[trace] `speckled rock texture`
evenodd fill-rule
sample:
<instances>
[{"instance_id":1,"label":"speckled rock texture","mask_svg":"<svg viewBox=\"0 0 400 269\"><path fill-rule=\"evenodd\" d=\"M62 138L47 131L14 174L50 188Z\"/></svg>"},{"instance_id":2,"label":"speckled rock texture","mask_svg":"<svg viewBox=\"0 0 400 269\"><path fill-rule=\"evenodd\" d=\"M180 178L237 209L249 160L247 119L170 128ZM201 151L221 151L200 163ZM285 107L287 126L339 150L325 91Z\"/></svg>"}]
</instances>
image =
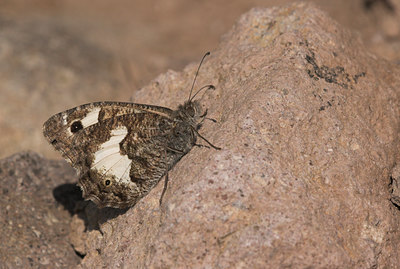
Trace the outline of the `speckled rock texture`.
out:
<instances>
[{"instance_id":1,"label":"speckled rock texture","mask_svg":"<svg viewBox=\"0 0 400 269\"><path fill-rule=\"evenodd\" d=\"M254 9L243 15L229 33L224 36L219 47L203 65L198 80L198 87L210 83L216 86L216 91L204 94L201 101L218 123L206 122L200 132L210 141L223 148L220 152L205 148L195 148L177 164L170 174L171 181L162 206L157 205L163 184L159 185L133 208L125 212L101 211L89 207L91 227L99 227L74 235L83 258L81 268L107 267L114 268L120 266L140 268L283 268L394 268L399 264L400 212L391 202L391 171L398 158L399 94L400 78L399 67L368 52L358 37L345 29L312 5L294 4L283 8ZM198 63L189 66L181 73L169 72L160 76L134 96L134 101L174 107L185 100ZM76 216L72 223L77 231L84 222Z\"/></svg>"},{"instance_id":2,"label":"speckled rock texture","mask_svg":"<svg viewBox=\"0 0 400 269\"><path fill-rule=\"evenodd\" d=\"M49 161L32 152L25 152L16 154L0 161L0 180L1 184L0 231L1 242L0 247L0 268L73 268L80 262L80 258L76 254L68 241L71 216L66 209L71 209L72 204L79 200L78 196L70 195L68 199L62 199L67 189L74 190L74 185L68 183L75 178L73 169L61 161ZM69 193L77 194L75 190ZM70 198L72 203L67 203Z\"/></svg>"},{"instance_id":3,"label":"speckled rock texture","mask_svg":"<svg viewBox=\"0 0 400 269\"><path fill-rule=\"evenodd\" d=\"M223 36L219 48L204 62L197 81L196 88L210 83L216 86L215 90L206 92L198 97L216 123L207 120L199 133L223 150L196 147L177 164L169 174L170 180L162 205L158 204L163 184L159 184L133 208L127 210L97 209L93 204L79 201L76 191L66 192L56 196L72 215L67 242L72 246L60 245L64 251L75 251L82 259L78 268L348 268L396 268L400 262L400 213L396 198L400 195L397 188L399 155L398 127L400 123L399 111L400 67L367 51L358 35L345 29L314 6L299 3L280 8L254 9L243 15L229 32ZM134 102L166 106L174 108L186 100L198 63L193 63L179 73L170 71L156 78L153 83L137 92L133 97ZM68 184L77 177L67 172L61 179L42 175L40 184L55 188L50 178ZM62 172L61 163L48 164L49 168ZM59 261L51 256L41 255L52 261Z\"/></svg>"}]
</instances>

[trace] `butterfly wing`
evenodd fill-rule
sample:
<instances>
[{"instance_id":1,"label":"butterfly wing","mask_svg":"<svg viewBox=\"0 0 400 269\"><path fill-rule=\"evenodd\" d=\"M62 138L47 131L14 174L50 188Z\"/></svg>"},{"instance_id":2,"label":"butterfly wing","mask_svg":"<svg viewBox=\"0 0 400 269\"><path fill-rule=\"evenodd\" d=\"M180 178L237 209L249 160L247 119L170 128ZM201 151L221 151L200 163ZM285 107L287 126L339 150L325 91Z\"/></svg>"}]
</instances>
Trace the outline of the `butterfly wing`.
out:
<instances>
[{"instance_id":1,"label":"butterfly wing","mask_svg":"<svg viewBox=\"0 0 400 269\"><path fill-rule=\"evenodd\" d=\"M171 138L176 130L183 130L187 132L186 139L193 140L190 128L175 120L173 111L167 108L155 106L117 102L99 102L80 106L55 115L45 122L43 129L45 137L80 174L79 184L85 198L93 201L100 207L108 206L121 208L134 205L138 200L149 192L173 164L186 153L179 149L175 150L171 142ZM193 144L194 140L187 143Z\"/></svg>"}]
</instances>

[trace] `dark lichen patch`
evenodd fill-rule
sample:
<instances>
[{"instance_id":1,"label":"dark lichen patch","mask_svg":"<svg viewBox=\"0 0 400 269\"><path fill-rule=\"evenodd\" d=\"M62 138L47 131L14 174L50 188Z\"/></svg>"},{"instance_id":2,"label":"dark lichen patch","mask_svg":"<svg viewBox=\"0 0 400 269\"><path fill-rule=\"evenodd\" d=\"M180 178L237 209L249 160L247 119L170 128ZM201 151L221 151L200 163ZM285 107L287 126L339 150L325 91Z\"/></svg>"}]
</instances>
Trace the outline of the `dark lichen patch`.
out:
<instances>
[{"instance_id":1,"label":"dark lichen patch","mask_svg":"<svg viewBox=\"0 0 400 269\"><path fill-rule=\"evenodd\" d=\"M311 67L307 69L307 72L310 77L316 80L323 79L328 83L332 83L338 85L343 88L346 89L352 88L352 83L357 84L359 77L364 77L366 73L362 72L353 76L346 72L344 67L340 66L333 67L329 67L325 65L321 65L321 66L316 63L315 56L314 54L305 56L307 61Z\"/></svg>"}]
</instances>

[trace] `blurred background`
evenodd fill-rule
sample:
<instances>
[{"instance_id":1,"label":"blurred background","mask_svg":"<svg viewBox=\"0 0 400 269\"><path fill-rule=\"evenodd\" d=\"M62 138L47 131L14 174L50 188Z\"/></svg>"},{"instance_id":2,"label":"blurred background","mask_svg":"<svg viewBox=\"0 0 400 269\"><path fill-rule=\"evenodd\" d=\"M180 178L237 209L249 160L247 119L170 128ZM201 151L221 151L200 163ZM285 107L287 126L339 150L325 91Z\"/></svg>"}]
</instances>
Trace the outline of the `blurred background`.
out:
<instances>
[{"instance_id":1,"label":"blurred background","mask_svg":"<svg viewBox=\"0 0 400 269\"><path fill-rule=\"evenodd\" d=\"M66 109L85 103L104 100L128 101L134 91L147 84L159 74L169 69L180 70L190 62L197 62L206 51L217 50L219 41L241 15L253 7L269 7L285 5L294 1L284 0L242 0L116 0L112 1L102 0L93 1L81 0L0 0L0 159L23 150L32 150L49 157L60 157L45 141L42 135L42 124L51 115ZM370 52L400 65L400 0L310 0L345 27L358 33Z\"/></svg>"}]
</instances>

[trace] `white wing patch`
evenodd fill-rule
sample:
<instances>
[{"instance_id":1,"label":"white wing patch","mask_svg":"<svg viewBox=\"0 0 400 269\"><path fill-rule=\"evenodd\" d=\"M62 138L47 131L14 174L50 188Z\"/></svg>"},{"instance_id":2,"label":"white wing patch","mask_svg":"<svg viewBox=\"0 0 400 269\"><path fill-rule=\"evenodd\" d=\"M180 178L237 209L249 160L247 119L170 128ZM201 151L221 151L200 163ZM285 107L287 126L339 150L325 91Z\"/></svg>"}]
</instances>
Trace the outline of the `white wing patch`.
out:
<instances>
[{"instance_id":1,"label":"white wing patch","mask_svg":"<svg viewBox=\"0 0 400 269\"><path fill-rule=\"evenodd\" d=\"M87 128L87 127L95 124L99 122L98 121L99 113L101 109L100 107L96 107L88 113L87 114L81 121L83 128Z\"/></svg>"},{"instance_id":2,"label":"white wing patch","mask_svg":"<svg viewBox=\"0 0 400 269\"><path fill-rule=\"evenodd\" d=\"M95 157L94 162L91 168L98 170L99 172L110 176L114 176L117 182L122 182L127 184L131 182L129 174L131 167L131 161L127 155L121 155L120 151L120 147L119 143L125 138L128 132L127 128L124 125L118 128L111 131L111 135L110 139L102 144L97 152L95 152L94 157Z\"/></svg>"},{"instance_id":3,"label":"white wing patch","mask_svg":"<svg viewBox=\"0 0 400 269\"><path fill-rule=\"evenodd\" d=\"M67 125L67 120L68 114L67 113L63 113L62 116L63 121L63 125Z\"/></svg>"},{"instance_id":4,"label":"white wing patch","mask_svg":"<svg viewBox=\"0 0 400 269\"><path fill-rule=\"evenodd\" d=\"M101 108L100 107L96 107L94 108L88 112L84 118L80 120L83 128L86 128L97 123L98 123L98 119ZM67 122L68 114L64 112L64 113L62 116L63 121L63 125L65 126L69 123ZM73 134L70 129L70 127L74 122L79 121L79 119L75 120L76 121L71 122L70 126L67 126L68 127L66 130L68 136L72 136Z\"/></svg>"}]
</instances>

